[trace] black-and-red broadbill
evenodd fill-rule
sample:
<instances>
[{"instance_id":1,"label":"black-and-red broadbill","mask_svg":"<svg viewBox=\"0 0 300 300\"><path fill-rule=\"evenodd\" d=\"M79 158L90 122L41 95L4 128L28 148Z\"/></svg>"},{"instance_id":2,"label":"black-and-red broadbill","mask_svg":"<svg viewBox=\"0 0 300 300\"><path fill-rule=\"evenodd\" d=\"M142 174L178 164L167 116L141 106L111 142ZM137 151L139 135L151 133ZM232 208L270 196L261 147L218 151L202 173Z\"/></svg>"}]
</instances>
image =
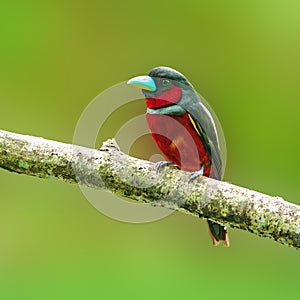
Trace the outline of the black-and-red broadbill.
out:
<instances>
[{"instance_id":1,"label":"black-and-red broadbill","mask_svg":"<svg viewBox=\"0 0 300 300\"><path fill-rule=\"evenodd\" d=\"M177 165L182 170L192 172L191 179L201 175L220 180L222 173L222 164L216 126L210 113L203 103L191 84L184 75L175 70L168 67L156 67L150 71L148 75L135 77L129 80L128 84L141 88L146 100L147 112L146 116L148 125L155 141L170 163ZM227 228L208 219L209 231L214 245L218 245L221 240L225 246L229 246L229 240Z\"/></svg>"}]
</instances>

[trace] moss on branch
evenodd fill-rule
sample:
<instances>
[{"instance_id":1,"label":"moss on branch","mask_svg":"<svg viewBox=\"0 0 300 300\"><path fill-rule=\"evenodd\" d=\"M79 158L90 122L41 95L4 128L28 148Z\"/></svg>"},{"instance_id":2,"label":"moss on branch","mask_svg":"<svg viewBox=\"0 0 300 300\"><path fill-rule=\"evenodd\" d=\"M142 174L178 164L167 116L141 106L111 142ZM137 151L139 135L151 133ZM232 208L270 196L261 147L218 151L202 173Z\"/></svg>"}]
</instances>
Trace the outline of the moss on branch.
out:
<instances>
[{"instance_id":1,"label":"moss on branch","mask_svg":"<svg viewBox=\"0 0 300 300\"><path fill-rule=\"evenodd\" d=\"M131 157L121 152L114 140L107 140L99 150L91 149L30 136L22 135L0 130L0 167L13 172L49 179L54 178L70 183L77 183L94 188L107 189L117 194L139 202L148 203L156 206L160 206L209 219L227 226L246 230L260 236L272 239L282 244L288 245L300 249L300 207L296 205L283 200L282 198L269 196L261 193L227 183L204 177L200 177L190 183L188 173L182 171L169 168L162 172L157 173L153 163Z\"/></svg>"}]
</instances>

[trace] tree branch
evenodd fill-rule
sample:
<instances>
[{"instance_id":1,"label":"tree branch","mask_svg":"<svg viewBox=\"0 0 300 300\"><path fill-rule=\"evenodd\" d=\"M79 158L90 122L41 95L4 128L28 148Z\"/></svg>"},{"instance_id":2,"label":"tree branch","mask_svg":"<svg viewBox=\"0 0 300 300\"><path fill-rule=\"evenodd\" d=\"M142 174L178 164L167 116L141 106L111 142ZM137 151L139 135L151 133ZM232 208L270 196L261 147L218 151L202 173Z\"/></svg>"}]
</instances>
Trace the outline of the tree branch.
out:
<instances>
[{"instance_id":1,"label":"tree branch","mask_svg":"<svg viewBox=\"0 0 300 300\"><path fill-rule=\"evenodd\" d=\"M224 225L246 230L260 236L270 238L280 243L300 249L300 206L284 201L282 198L270 196L224 182L204 177L189 182L190 174L179 170L169 168L164 171L157 173L153 163L131 157L121 152L114 140L107 140L99 150L91 149L30 136L22 135L0 130L0 167L13 172L34 176L47 179L54 178L70 183L77 183L95 188L107 189L116 194L141 202L145 202L156 206L160 206L209 219Z\"/></svg>"}]
</instances>

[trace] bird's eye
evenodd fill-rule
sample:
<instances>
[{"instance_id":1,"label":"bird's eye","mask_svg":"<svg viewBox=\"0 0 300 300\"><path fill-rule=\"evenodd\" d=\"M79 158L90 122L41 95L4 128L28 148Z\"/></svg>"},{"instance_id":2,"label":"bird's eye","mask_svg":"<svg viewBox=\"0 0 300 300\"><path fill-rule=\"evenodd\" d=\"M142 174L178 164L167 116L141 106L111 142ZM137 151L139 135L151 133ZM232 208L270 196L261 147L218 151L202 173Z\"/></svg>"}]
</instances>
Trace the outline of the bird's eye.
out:
<instances>
[{"instance_id":1,"label":"bird's eye","mask_svg":"<svg viewBox=\"0 0 300 300\"><path fill-rule=\"evenodd\" d=\"M170 84L171 84L169 80L165 79L162 81L162 85L165 86L170 86Z\"/></svg>"}]
</instances>

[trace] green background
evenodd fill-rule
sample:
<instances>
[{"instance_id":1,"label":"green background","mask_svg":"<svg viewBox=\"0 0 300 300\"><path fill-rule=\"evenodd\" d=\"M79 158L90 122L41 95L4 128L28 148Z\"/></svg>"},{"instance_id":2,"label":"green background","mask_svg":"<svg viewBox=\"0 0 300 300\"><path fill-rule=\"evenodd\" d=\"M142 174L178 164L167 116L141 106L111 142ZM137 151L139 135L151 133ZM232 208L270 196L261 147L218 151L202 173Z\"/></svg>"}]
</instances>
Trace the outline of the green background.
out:
<instances>
[{"instance_id":1,"label":"green background","mask_svg":"<svg viewBox=\"0 0 300 300\"><path fill-rule=\"evenodd\" d=\"M295 0L275 1L268 0L242 1L151 1L2 1L0 7L0 101L0 129L38 136L71 143L76 124L81 113L93 98L108 87L137 75L144 74L157 65L167 65L182 71L208 101L221 122L227 144L227 162L225 180L269 194L281 196L290 201L299 204L300 90L300 2ZM213 247L208 237L206 223L194 217L178 213L156 222L145 224L129 224L110 219L94 209L84 197L77 186L18 175L0 169L1 198L0 205L0 299L7 299L196 299L286 299L298 297L300 257L296 250L242 231L230 229L231 248ZM136 156L142 157L153 141L146 139ZM144 111L144 102L139 102L136 112ZM107 126L106 136L114 135Z\"/></svg>"}]
</instances>

